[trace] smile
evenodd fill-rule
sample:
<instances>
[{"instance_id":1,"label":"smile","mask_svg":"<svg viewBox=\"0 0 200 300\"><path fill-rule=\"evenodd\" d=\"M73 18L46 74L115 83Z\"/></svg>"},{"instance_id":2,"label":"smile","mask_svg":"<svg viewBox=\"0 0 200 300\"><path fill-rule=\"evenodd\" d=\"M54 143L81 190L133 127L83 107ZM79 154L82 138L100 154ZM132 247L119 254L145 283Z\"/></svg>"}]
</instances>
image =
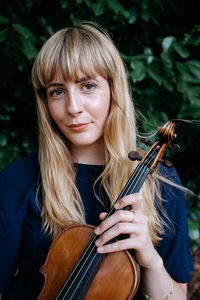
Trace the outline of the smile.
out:
<instances>
[{"instance_id":1,"label":"smile","mask_svg":"<svg viewBox=\"0 0 200 300\"><path fill-rule=\"evenodd\" d=\"M82 131L86 129L88 127L89 123L80 123L78 124L72 124L68 126L71 130L78 132Z\"/></svg>"}]
</instances>

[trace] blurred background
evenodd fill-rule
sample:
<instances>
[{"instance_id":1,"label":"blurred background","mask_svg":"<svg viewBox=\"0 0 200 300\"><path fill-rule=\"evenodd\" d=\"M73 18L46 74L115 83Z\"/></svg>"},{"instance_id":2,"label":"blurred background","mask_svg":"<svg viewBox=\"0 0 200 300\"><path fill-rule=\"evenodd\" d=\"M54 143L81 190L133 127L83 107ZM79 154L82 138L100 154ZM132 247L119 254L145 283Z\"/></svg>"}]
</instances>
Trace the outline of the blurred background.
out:
<instances>
[{"instance_id":1,"label":"blurred background","mask_svg":"<svg viewBox=\"0 0 200 300\"><path fill-rule=\"evenodd\" d=\"M199 157L200 153L200 47L200 1L174 0L106 0L59 0L55 1L35 0L1 0L0 13L0 170L13 161L37 150L38 140L37 122L34 93L31 82L31 68L38 51L46 40L56 31L66 26L70 26L84 20L97 22L106 28L117 46L126 65L134 100L137 110L139 132L147 135L168 120L173 119L191 120L193 122L177 122L176 129L177 137L176 141L181 147L179 154L171 158L179 174L184 186L193 191L195 195L186 195L188 210L189 233L195 268L192 281L189 286L189 299L199 299L200 281L200 233L199 229L200 219L200 161Z\"/></svg>"}]
</instances>

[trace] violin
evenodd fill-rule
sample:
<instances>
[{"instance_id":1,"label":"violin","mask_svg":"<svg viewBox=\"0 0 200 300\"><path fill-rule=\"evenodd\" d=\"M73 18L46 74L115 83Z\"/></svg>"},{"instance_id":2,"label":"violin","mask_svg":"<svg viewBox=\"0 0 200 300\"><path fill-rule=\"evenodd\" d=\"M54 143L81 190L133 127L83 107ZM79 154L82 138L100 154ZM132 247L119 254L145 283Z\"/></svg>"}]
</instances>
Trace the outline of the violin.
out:
<instances>
[{"instance_id":1,"label":"violin","mask_svg":"<svg viewBox=\"0 0 200 300\"><path fill-rule=\"evenodd\" d=\"M94 226L82 224L76 224L68 227L61 232L52 243L45 264L40 270L46 279L42 290L37 300L105 300L115 299L116 300L127 300L132 299L137 291L140 281L140 269L138 264L132 255L127 250L105 254L99 254L96 250L95 241L100 237L94 234ZM140 160L136 168L118 197L115 202L127 195L139 192L148 174L153 172L157 166L158 162L162 162L162 158L166 149L172 140L176 139L176 135L174 132L175 124L169 121L164 126L160 127L158 132L159 138L149 149L142 159L136 151L128 153L131 160ZM113 204L107 216L108 217L113 214L115 210ZM123 209L130 210L131 206L127 206ZM107 243L112 243L112 240Z\"/></svg>"}]
</instances>

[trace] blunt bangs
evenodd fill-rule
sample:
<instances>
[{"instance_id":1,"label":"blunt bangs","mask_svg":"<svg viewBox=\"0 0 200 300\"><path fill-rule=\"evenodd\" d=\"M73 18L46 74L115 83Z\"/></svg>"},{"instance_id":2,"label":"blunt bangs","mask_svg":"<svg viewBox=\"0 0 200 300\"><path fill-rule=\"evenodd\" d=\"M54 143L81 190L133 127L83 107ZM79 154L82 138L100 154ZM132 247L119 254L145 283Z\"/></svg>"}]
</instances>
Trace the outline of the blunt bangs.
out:
<instances>
[{"instance_id":1,"label":"blunt bangs","mask_svg":"<svg viewBox=\"0 0 200 300\"><path fill-rule=\"evenodd\" d=\"M57 73L61 73L65 81L66 80L70 80L75 81L80 79L80 73L81 73L90 78L94 78L98 74L108 80L112 77L111 74L114 73L111 69L113 62L112 57L114 52L108 47L107 38L103 34L95 29L87 28L80 26L75 27L62 30L53 35L45 44L40 51L33 67L33 84L37 92L41 95L41 90L44 90L49 83L52 82Z\"/></svg>"}]
</instances>

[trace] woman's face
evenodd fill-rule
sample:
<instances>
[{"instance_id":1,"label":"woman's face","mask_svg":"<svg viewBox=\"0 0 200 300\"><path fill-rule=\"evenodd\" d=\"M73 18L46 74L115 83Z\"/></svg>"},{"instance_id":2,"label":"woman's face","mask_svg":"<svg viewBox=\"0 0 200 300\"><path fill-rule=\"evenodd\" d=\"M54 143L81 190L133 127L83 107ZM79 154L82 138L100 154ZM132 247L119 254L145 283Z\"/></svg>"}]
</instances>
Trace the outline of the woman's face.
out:
<instances>
[{"instance_id":1,"label":"woman's face","mask_svg":"<svg viewBox=\"0 0 200 300\"><path fill-rule=\"evenodd\" d=\"M47 87L47 97L49 110L52 117L61 131L70 142L72 151L76 151L76 148L84 147L84 149L102 143L102 138L104 131L104 126L109 112L110 104L110 88L107 80L97 74L96 78L87 78L81 73L78 81L65 81L61 75L56 75L54 79Z\"/></svg>"}]
</instances>

